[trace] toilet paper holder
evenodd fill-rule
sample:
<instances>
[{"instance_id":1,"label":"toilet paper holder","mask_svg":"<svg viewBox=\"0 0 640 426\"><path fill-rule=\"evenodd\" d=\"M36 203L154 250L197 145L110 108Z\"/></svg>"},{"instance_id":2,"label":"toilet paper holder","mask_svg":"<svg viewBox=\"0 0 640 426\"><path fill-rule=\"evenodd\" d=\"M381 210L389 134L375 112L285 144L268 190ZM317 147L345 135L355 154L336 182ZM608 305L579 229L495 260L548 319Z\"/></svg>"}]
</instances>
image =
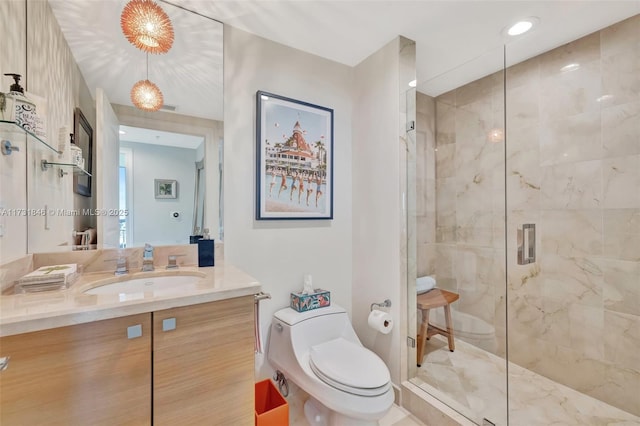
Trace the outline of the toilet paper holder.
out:
<instances>
[{"instance_id":1,"label":"toilet paper holder","mask_svg":"<svg viewBox=\"0 0 640 426\"><path fill-rule=\"evenodd\" d=\"M374 307L391 307L392 303L391 303L390 299L387 299L380 303L372 303L370 307L370 311L374 311Z\"/></svg>"}]
</instances>

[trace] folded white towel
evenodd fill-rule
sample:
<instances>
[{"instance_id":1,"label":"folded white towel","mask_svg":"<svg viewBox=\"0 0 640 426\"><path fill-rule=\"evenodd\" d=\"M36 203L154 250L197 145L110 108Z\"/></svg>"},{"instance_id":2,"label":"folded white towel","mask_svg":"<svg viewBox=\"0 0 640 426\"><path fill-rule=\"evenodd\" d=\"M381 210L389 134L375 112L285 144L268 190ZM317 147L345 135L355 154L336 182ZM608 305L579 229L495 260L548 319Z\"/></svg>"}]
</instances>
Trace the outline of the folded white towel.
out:
<instances>
[{"instance_id":1,"label":"folded white towel","mask_svg":"<svg viewBox=\"0 0 640 426\"><path fill-rule=\"evenodd\" d=\"M62 264L64 265L44 266L20 278L18 282L22 284L35 283L65 282L75 275L77 268L77 264Z\"/></svg>"},{"instance_id":2,"label":"folded white towel","mask_svg":"<svg viewBox=\"0 0 640 426\"><path fill-rule=\"evenodd\" d=\"M417 294L420 294L425 293L432 289L436 286L436 281L434 277L432 276L423 276L425 277L421 277L417 278L416 282L416 286Z\"/></svg>"}]
</instances>

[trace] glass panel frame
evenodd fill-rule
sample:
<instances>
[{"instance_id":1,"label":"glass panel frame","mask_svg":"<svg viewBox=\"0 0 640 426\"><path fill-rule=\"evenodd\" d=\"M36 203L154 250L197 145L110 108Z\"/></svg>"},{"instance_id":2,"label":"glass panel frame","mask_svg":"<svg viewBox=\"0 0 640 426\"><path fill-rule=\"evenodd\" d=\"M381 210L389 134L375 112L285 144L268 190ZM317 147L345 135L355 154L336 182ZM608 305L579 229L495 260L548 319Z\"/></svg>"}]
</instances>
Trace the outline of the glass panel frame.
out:
<instances>
[{"instance_id":1,"label":"glass panel frame","mask_svg":"<svg viewBox=\"0 0 640 426\"><path fill-rule=\"evenodd\" d=\"M450 351L447 335L435 334L434 325L446 330L444 302L422 303L422 308L429 307L428 338L424 343L424 355L418 368L417 351L409 351L408 368L409 381L478 425L487 419L496 424L508 424L506 340L505 203L505 158L504 49L500 47L459 68L417 85L418 94L416 110L415 154L407 159L407 180L416 182L415 217L408 216L408 228L414 227L416 238L407 242L408 266L408 277L408 305L417 307L407 311L409 336L416 338L417 348L421 348L419 338L422 315L428 310L418 308L417 277L432 277L437 289L432 291L431 296L440 289L459 295L459 299L451 303L452 313L454 351ZM424 94L461 80L463 74L472 75L478 69L488 69L488 75L479 75L451 90L432 98Z\"/></svg>"}]
</instances>

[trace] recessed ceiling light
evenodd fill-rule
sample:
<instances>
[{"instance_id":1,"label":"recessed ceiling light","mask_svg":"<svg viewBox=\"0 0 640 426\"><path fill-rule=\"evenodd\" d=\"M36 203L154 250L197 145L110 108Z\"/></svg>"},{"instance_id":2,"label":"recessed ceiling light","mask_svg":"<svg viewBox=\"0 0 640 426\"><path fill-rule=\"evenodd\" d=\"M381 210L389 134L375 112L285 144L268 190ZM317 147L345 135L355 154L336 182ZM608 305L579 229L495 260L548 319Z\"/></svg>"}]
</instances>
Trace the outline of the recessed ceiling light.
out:
<instances>
[{"instance_id":1,"label":"recessed ceiling light","mask_svg":"<svg viewBox=\"0 0 640 426\"><path fill-rule=\"evenodd\" d=\"M521 19L508 27L503 29L503 34L510 36L517 36L525 33L529 31L536 25L539 23L540 19L536 17L529 17Z\"/></svg>"},{"instance_id":2,"label":"recessed ceiling light","mask_svg":"<svg viewBox=\"0 0 640 426\"><path fill-rule=\"evenodd\" d=\"M509 36L514 36L522 34L528 31L533 27L533 23L532 22L527 20L523 20L518 22L514 24L507 30L507 34L511 35Z\"/></svg>"},{"instance_id":3,"label":"recessed ceiling light","mask_svg":"<svg viewBox=\"0 0 640 426\"><path fill-rule=\"evenodd\" d=\"M407 84L411 87L416 87L417 83L417 82L415 79L411 81Z\"/></svg>"}]
</instances>

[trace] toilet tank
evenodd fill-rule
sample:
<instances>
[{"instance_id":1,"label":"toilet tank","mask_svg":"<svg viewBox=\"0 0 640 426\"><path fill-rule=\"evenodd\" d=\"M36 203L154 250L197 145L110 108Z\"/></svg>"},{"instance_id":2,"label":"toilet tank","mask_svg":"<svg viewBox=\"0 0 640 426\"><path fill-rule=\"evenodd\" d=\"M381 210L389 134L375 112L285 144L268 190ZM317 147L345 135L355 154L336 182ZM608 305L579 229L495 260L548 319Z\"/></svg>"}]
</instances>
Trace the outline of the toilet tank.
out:
<instances>
[{"instance_id":1,"label":"toilet tank","mask_svg":"<svg viewBox=\"0 0 640 426\"><path fill-rule=\"evenodd\" d=\"M272 363L281 368L285 368L289 362L295 362L295 359L314 345L341 337L356 343L361 344L351 325L349 318L345 310L337 305L330 306L300 313L290 308L281 309L275 313L272 322L268 346L268 358Z\"/></svg>"}]
</instances>

